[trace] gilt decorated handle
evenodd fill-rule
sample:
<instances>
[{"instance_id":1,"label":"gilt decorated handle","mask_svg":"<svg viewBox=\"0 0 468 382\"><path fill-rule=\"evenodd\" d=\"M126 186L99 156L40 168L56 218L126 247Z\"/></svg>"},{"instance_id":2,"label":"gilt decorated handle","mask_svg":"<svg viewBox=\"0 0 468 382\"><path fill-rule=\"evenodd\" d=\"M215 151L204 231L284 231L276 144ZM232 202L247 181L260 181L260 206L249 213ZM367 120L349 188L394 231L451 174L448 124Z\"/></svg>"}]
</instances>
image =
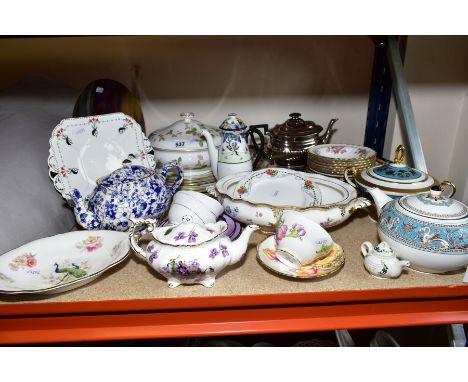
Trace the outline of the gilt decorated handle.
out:
<instances>
[{"instance_id":1,"label":"gilt decorated handle","mask_svg":"<svg viewBox=\"0 0 468 382\"><path fill-rule=\"evenodd\" d=\"M446 180L444 180L444 181L440 183L440 189L441 187L442 191L445 191L445 187L449 187L451 190L451 192L446 196L449 198L451 198L456 192L456 188L455 184L450 181Z\"/></svg>"},{"instance_id":2,"label":"gilt decorated handle","mask_svg":"<svg viewBox=\"0 0 468 382\"><path fill-rule=\"evenodd\" d=\"M135 231L138 229L136 228L144 224L146 224L149 232L152 232L154 230L157 221L154 219L137 219L129 218L131 224L129 230L129 236L131 248L141 257L146 260L146 251L141 248L138 243L139 239L141 235Z\"/></svg>"}]
</instances>

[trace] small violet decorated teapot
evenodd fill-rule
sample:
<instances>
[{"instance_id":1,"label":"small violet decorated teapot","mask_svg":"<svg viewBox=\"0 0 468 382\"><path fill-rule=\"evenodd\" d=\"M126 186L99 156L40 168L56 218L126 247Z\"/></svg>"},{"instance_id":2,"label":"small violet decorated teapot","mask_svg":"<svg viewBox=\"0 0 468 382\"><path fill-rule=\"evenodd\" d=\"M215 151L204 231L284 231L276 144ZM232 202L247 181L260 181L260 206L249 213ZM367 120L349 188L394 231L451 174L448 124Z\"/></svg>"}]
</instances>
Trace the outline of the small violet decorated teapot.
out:
<instances>
[{"instance_id":1,"label":"small violet decorated teapot","mask_svg":"<svg viewBox=\"0 0 468 382\"><path fill-rule=\"evenodd\" d=\"M74 203L74 212L78 223L86 229L91 230L101 229L121 231L125 231L130 227L129 218L158 218L167 211L171 198L183 181L183 169L176 163L167 163L161 170L157 171L142 166L132 165L130 160L123 160L123 166L105 177L98 179L97 186L91 194L85 199L76 188L70 195ZM167 171L175 167L178 171L178 176L173 185L166 185Z\"/></svg>"},{"instance_id":2,"label":"small violet decorated teapot","mask_svg":"<svg viewBox=\"0 0 468 382\"><path fill-rule=\"evenodd\" d=\"M398 260L398 259L388 244L384 241L374 248L371 242L365 241L361 246L361 251L364 258L364 265L367 271L374 276L381 278L396 278L400 276L403 267L410 267L410 261Z\"/></svg>"},{"instance_id":3,"label":"small violet decorated teapot","mask_svg":"<svg viewBox=\"0 0 468 382\"><path fill-rule=\"evenodd\" d=\"M150 219L142 220L135 220L131 219L133 224L129 230L131 247L139 255L154 269L168 280L168 286L174 288L182 284L201 284L207 287L213 287L216 275L224 268L240 261L246 251L249 239L252 233L260 227L253 225L247 226L239 237L233 242L226 236L227 224L224 220L214 223L201 224L193 223L191 217L187 216L178 224L158 228L155 220ZM145 250L138 245L137 227L142 224L147 225L148 231L152 233L154 240L150 242Z\"/></svg>"}]
</instances>

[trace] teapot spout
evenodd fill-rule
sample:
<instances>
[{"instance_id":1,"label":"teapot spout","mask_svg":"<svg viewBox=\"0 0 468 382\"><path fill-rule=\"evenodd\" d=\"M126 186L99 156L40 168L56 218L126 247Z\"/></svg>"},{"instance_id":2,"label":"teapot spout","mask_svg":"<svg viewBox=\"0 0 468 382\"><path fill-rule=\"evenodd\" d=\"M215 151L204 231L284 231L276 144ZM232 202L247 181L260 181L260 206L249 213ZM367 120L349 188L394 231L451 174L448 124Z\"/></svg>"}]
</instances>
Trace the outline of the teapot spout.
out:
<instances>
[{"instance_id":1,"label":"teapot spout","mask_svg":"<svg viewBox=\"0 0 468 382\"><path fill-rule=\"evenodd\" d=\"M381 210L388 202L392 201L392 198L391 198L378 188L368 188L367 190L371 195L374 200L375 204L376 204L377 210L378 215L380 215Z\"/></svg>"},{"instance_id":2,"label":"teapot spout","mask_svg":"<svg viewBox=\"0 0 468 382\"><path fill-rule=\"evenodd\" d=\"M69 195L73 201L74 205L74 213L77 220L80 225L86 229L91 230L101 229L101 222L97 218L94 213L89 207L80 193L77 189L74 189Z\"/></svg>"},{"instance_id":3,"label":"teapot spout","mask_svg":"<svg viewBox=\"0 0 468 382\"><path fill-rule=\"evenodd\" d=\"M319 137L320 140L322 144L326 144L329 143L333 130L332 129L334 125L338 120L338 118L333 118L335 119L331 119L326 130L321 137Z\"/></svg>"},{"instance_id":4,"label":"teapot spout","mask_svg":"<svg viewBox=\"0 0 468 382\"><path fill-rule=\"evenodd\" d=\"M399 262L398 260L398 265L401 271L404 267L410 267L410 262L405 260L400 260Z\"/></svg>"},{"instance_id":5,"label":"teapot spout","mask_svg":"<svg viewBox=\"0 0 468 382\"><path fill-rule=\"evenodd\" d=\"M207 130L203 129L201 133L205 138L208 146L211 168L215 178L218 178L218 173L217 169L218 165L218 151L214 143L213 139L211 135Z\"/></svg>"},{"instance_id":6,"label":"teapot spout","mask_svg":"<svg viewBox=\"0 0 468 382\"><path fill-rule=\"evenodd\" d=\"M231 259L230 264L234 264L238 262L242 258L246 251L250 237L254 231L258 230L260 227L256 225L248 225L243 231L239 238L231 243Z\"/></svg>"}]
</instances>

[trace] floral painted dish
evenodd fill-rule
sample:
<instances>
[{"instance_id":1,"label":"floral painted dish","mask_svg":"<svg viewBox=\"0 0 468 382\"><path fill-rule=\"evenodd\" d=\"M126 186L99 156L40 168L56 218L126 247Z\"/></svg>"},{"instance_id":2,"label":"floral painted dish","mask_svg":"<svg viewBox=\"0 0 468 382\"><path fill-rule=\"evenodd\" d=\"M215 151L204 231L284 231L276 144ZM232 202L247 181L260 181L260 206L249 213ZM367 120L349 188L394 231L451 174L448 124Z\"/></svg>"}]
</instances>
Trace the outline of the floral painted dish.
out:
<instances>
[{"instance_id":1,"label":"floral painted dish","mask_svg":"<svg viewBox=\"0 0 468 382\"><path fill-rule=\"evenodd\" d=\"M342 247L335 243L331 252L325 257L319 258L310 264L302 266L299 270L295 270L291 269L282 263L276 256L276 248L274 235L271 235L261 242L257 247L257 259L261 265L273 272L285 276L295 278L314 279L332 275L342 268L345 262L345 259Z\"/></svg>"},{"instance_id":2,"label":"floral painted dish","mask_svg":"<svg viewBox=\"0 0 468 382\"><path fill-rule=\"evenodd\" d=\"M134 119L122 113L109 114L79 118L64 119L54 129L49 143L50 145L48 162L49 168L49 175L55 187L65 199L69 199L68 195L73 189L77 189L82 196L88 196L96 186L96 181L100 178L111 173L122 166L123 160L130 159L133 164L142 166L152 169L156 166L150 142L144 135L140 126Z\"/></svg>"},{"instance_id":3,"label":"floral painted dish","mask_svg":"<svg viewBox=\"0 0 468 382\"><path fill-rule=\"evenodd\" d=\"M25 293L36 294L46 294L59 293L71 290L92 282L104 272L121 262L129 255L129 242L127 233L112 231L76 231L41 239L31 242L0 256L0 293L11 294Z\"/></svg>"},{"instance_id":4,"label":"floral painted dish","mask_svg":"<svg viewBox=\"0 0 468 382\"><path fill-rule=\"evenodd\" d=\"M323 145L314 146L307 151L313 155L332 159L347 160L367 160L371 159L376 158L376 152L368 147L355 145L339 144L321 144Z\"/></svg>"},{"instance_id":5,"label":"floral painted dish","mask_svg":"<svg viewBox=\"0 0 468 382\"><path fill-rule=\"evenodd\" d=\"M243 179L239 181L233 195L234 197L255 203L265 203L279 205L290 205L292 200L301 207L317 205L321 204L322 197L320 188L315 186L314 182L305 173L278 168L266 168L249 173Z\"/></svg>"},{"instance_id":6,"label":"floral painted dish","mask_svg":"<svg viewBox=\"0 0 468 382\"><path fill-rule=\"evenodd\" d=\"M292 210L297 211L316 222L326 229L341 223L348 219L352 213L359 209L370 205L370 201L366 198L358 197L355 189L348 184L337 179L315 174L306 173L284 169L269 169L273 170L282 170L291 173L299 174L315 188L319 189L321 200L321 204L301 204L303 200L295 197L297 191L290 186L289 192L285 192L280 204L278 200L269 202L264 199L257 202L249 198L237 198L239 183L250 173L242 173L224 177L218 181L214 187L207 187L207 192L216 197L223 206L226 213L235 219L245 224L257 224L265 231L271 231L275 229L278 219L284 211ZM275 194L275 185L271 183L271 188L268 192ZM302 189L305 184L298 184L298 188Z\"/></svg>"}]
</instances>

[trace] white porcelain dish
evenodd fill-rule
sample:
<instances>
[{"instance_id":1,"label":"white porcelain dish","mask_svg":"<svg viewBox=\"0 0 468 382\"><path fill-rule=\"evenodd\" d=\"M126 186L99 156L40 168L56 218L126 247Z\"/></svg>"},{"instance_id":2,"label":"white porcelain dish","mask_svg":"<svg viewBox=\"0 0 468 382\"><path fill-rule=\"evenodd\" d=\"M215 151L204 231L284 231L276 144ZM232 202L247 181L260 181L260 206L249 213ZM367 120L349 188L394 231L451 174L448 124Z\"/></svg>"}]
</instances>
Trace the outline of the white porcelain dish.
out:
<instances>
[{"instance_id":1,"label":"white porcelain dish","mask_svg":"<svg viewBox=\"0 0 468 382\"><path fill-rule=\"evenodd\" d=\"M346 220L356 210L370 205L370 201L365 198L358 198L355 188L339 180L316 174L310 174L284 169L269 169L273 171L286 171L292 174L299 174L311 185L319 190L321 197L321 204L303 204L302 200L295 199L296 190L292 190L281 199L281 204L272 202L268 203L253 201L248 197L240 198L236 196L238 184L249 173L243 173L225 177L217 182L214 188L208 188L208 192L217 197L228 215L246 224L258 224L263 230L274 231L277 222L283 211L292 210L300 212L305 216L319 224L324 228L334 226ZM275 193L274 188L270 192Z\"/></svg>"},{"instance_id":2,"label":"white porcelain dish","mask_svg":"<svg viewBox=\"0 0 468 382\"><path fill-rule=\"evenodd\" d=\"M313 182L305 173L299 172L292 172L286 169L274 169L268 168L248 173L242 180L237 183L238 185L234 192L234 197L256 203L267 203L277 205L289 205L293 199L297 205L302 207L321 204L322 197L320 187L315 187Z\"/></svg>"},{"instance_id":3,"label":"white porcelain dish","mask_svg":"<svg viewBox=\"0 0 468 382\"><path fill-rule=\"evenodd\" d=\"M55 187L65 199L69 199L68 195L73 189L77 189L84 197L88 196L96 186L96 181L100 178L111 173L122 166L123 160L130 159L133 164L142 166L152 169L156 166L150 142L144 135L140 126L134 119L122 113L109 114L79 118L64 119L54 128L50 142L50 146L48 162L49 168L49 175Z\"/></svg>"},{"instance_id":4,"label":"white porcelain dish","mask_svg":"<svg viewBox=\"0 0 468 382\"><path fill-rule=\"evenodd\" d=\"M32 294L48 294L59 293L71 290L92 282L104 272L123 261L129 255L129 242L127 233L112 231L75 231L41 239L31 242L0 256L0 293L11 294L27 293Z\"/></svg>"}]
</instances>

